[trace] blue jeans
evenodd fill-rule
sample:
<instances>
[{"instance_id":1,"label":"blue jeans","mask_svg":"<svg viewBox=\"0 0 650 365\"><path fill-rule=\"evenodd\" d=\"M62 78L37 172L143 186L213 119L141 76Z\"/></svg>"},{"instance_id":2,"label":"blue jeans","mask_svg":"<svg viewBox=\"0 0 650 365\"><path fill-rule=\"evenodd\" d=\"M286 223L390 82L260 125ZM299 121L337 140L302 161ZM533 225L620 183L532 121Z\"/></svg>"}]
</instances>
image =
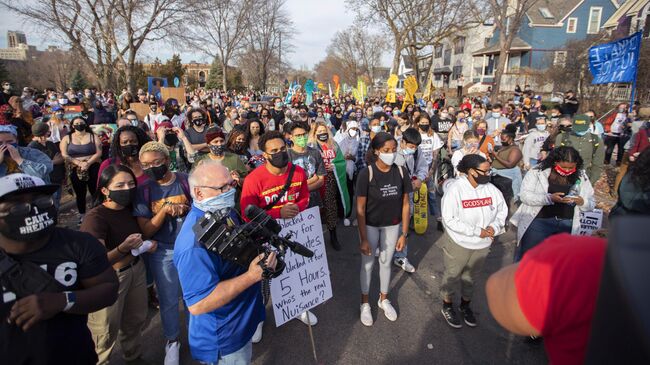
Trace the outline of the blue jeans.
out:
<instances>
[{"instance_id":1,"label":"blue jeans","mask_svg":"<svg viewBox=\"0 0 650 365\"><path fill-rule=\"evenodd\" d=\"M226 355L220 357L216 363L201 363L208 365L247 365L251 363L252 355L252 342L249 340L247 344L240 349L230 354Z\"/></svg>"},{"instance_id":2,"label":"blue jeans","mask_svg":"<svg viewBox=\"0 0 650 365\"><path fill-rule=\"evenodd\" d=\"M523 178L522 179L521 169L517 166L509 169L493 169L497 174L511 179L512 183L513 199L515 202L519 200L519 195Z\"/></svg>"},{"instance_id":3,"label":"blue jeans","mask_svg":"<svg viewBox=\"0 0 650 365\"><path fill-rule=\"evenodd\" d=\"M182 294L178 274L173 262L174 245L158 242L157 250L149 255L149 265L156 285L160 307L160 313L163 329L164 337L168 340L177 340L180 335L180 330L179 299Z\"/></svg>"},{"instance_id":4,"label":"blue jeans","mask_svg":"<svg viewBox=\"0 0 650 365\"><path fill-rule=\"evenodd\" d=\"M441 216L440 199L440 198L437 193L433 191L429 191L428 194L428 202L427 202L429 210L429 222L432 222L432 218L435 219L439 218Z\"/></svg>"},{"instance_id":5,"label":"blue jeans","mask_svg":"<svg viewBox=\"0 0 650 365\"><path fill-rule=\"evenodd\" d=\"M572 219L558 219L555 217L551 218L535 218L526 231L523 236L518 247L515 250L514 262L519 262L527 251L533 248L550 236L561 233L571 233L572 229Z\"/></svg>"}]
</instances>

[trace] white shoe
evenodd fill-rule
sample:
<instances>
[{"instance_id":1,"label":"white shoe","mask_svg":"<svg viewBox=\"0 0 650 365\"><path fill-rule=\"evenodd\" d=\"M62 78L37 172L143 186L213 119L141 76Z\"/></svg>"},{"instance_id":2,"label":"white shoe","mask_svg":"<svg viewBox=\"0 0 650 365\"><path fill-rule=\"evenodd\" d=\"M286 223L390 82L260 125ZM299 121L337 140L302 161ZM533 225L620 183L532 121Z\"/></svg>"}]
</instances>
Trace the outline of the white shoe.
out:
<instances>
[{"instance_id":1,"label":"white shoe","mask_svg":"<svg viewBox=\"0 0 650 365\"><path fill-rule=\"evenodd\" d=\"M180 341L177 340L173 342L167 341L165 348L165 354L164 365L179 365L179 359Z\"/></svg>"},{"instance_id":2,"label":"white shoe","mask_svg":"<svg viewBox=\"0 0 650 365\"><path fill-rule=\"evenodd\" d=\"M362 303L360 307L360 319L363 325L368 326L372 326L373 324L373 320L369 303Z\"/></svg>"},{"instance_id":3,"label":"white shoe","mask_svg":"<svg viewBox=\"0 0 650 365\"><path fill-rule=\"evenodd\" d=\"M392 321L396 321L397 317L397 314L394 308L391 303L388 299L384 299L382 302L381 298L378 302L378 307L383 310L385 315L388 320Z\"/></svg>"},{"instance_id":4,"label":"white shoe","mask_svg":"<svg viewBox=\"0 0 650 365\"><path fill-rule=\"evenodd\" d=\"M305 311L298 317L304 324L308 325L311 323L312 326L316 325L318 322L317 318L313 313L309 311Z\"/></svg>"},{"instance_id":5,"label":"white shoe","mask_svg":"<svg viewBox=\"0 0 650 365\"><path fill-rule=\"evenodd\" d=\"M254 334L252 338L252 343L258 343L261 341L263 333L263 330L262 332L264 322L263 321L259 323Z\"/></svg>"},{"instance_id":6,"label":"white shoe","mask_svg":"<svg viewBox=\"0 0 650 365\"><path fill-rule=\"evenodd\" d=\"M348 227L349 225L350 227L351 223L349 219L345 218L343 224L344 222L344 226Z\"/></svg>"},{"instance_id":7,"label":"white shoe","mask_svg":"<svg viewBox=\"0 0 650 365\"><path fill-rule=\"evenodd\" d=\"M393 261L394 265L395 265L403 269L405 272L412 273L416 271L414 266L410 263L406 257L402 258L397 258Z\"/></svg>"}]
</instances>

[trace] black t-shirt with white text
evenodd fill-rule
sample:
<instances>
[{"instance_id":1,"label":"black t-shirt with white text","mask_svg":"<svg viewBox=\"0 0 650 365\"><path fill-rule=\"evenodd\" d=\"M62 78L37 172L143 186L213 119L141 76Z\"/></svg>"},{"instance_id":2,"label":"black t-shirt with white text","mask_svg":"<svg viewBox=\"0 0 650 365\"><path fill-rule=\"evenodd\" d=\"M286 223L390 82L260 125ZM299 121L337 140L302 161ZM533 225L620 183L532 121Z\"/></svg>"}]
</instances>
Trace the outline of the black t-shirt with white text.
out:
<instances>
[{"instance_id":1,"label":"black t-shirt with white text","mask_svg":"<svg viewBox=\"0 0 650 365\"><path fill-rule=\"evenodd\" d=\"M3 287L0 305L0 364L95 364L97 359L92 338L87 325L87 316L62 312L49 319L38 323L26 332L12 324L8 324L6 319L16 300L16 295ZM36 264L46 270L61 286L61 292L80 290L82 280L94 277L105 271L109 266L105 247L96 239L89 234L56 227L48 243L37 251L22 255L9 255L15 260L21 262L27 261Z\"/></svg>"},{"instance_id":2,"label":"black t-shirt with white text","mask_svg":"<svg viewBox=\"0 0 650 365\"><path fill-rule=\"evenodd\" d=\"M373 176L372 181L369 182L369 167L364 168L358 175L357 179L356 192L358 196L363 196L367 197L366 206L366 224L370 226L377 227L393 226L400 223L402 219L402 203L403 195L412 192L412 186L408 172L404 169L402 170L403 178L397 165L392 165L391 169L387 172L380 171L375 164L372 164Z\"/></svg>"}]
</instances>

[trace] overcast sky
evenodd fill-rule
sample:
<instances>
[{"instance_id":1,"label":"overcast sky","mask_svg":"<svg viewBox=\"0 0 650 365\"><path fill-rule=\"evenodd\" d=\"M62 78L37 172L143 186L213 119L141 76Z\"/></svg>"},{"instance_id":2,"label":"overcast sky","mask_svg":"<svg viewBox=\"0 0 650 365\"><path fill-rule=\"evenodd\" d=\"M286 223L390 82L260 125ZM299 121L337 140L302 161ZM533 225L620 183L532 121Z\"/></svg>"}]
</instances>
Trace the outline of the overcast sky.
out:
<instances>
[{"instance_id":1,"label":"overcast sky","mask_svg":"<svg viewBox=\"0 0 650 365\"><path fill-rule=\"evenodd\" d=\"M292 42L294 46L293 52L287 58L295 68L306 67L313 70L314 65L325 57L325 50L336 31L344 29L353 23L354 13L346 9L344 0L287 0L287 7L290 15L293 20L296 31ZM26 33L28 43L35 46L39 49L45 49L49 44L57 44L42 31L35 29L28 24L24 24L22 19L5 10L0 13L0 48L8 47L6 34L8 30L20 30ZM163 61L171 56L174 50L168 47L158 47L144 49L141 56L145 62L159 56ZM184 63L194 60L200 62L210 62L210 59L201 54L176 50L176 52L180 52ZM390 62L390 57L384 57L384 63Z\"/></svg>"}]
</instances>

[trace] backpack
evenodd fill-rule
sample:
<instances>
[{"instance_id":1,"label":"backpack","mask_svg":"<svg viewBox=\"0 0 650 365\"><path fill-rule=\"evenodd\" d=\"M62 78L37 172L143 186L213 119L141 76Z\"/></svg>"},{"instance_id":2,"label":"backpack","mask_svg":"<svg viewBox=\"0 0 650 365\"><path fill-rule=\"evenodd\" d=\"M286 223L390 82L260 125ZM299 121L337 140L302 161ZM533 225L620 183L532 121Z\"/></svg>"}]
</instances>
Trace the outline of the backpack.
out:
<instances>
[{"instance_id":1,"label":"backpack","mask_svg":"<svg viewBox=\"0 0 650 365\"><path fill-rule=\"evenodd\" d=\"M373 174L372 164L370 164L369 166L368 164L369 174L369 178L368 183L372 182ZM404 174L401 166L393 164L398 168L401 177L402 179L404 178Z\"/></svg>"}]
</instances>

